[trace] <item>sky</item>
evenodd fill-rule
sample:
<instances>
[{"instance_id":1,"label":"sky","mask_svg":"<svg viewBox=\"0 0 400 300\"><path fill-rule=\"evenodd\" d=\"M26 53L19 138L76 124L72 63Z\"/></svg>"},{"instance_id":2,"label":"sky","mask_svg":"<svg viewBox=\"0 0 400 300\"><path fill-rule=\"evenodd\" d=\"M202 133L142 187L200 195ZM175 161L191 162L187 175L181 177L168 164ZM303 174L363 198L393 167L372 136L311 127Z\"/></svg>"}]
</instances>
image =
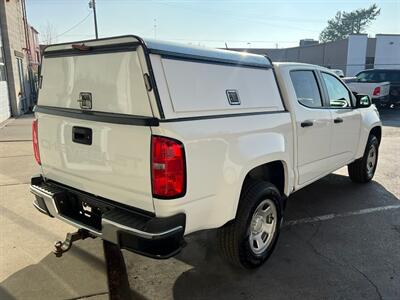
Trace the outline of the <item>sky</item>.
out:
<instances>
[{"instance_id":1,"label":"sky","mask_svg":"<svg viewBox=\"0 0 400 300\"><path fill-rule=\"evenodd\" d=\"M328 19L333 18L337 11L350 11L361 8L367 8L375 2L381 10L381 15L367 28L366 33L373 37L378 33L400 34L400 0L382 1L354 1L350 0L338 1L325 0L315 1L307 1L285 0L280 1L230 0L171 0L167 1L137 0L96 0L99 37L104 37L128 34L133 34L145 37L213 47L225 47L225 43L230 47L244 47L281 48L297 46L300 39L309 38L318 39L320 33L326 25ZM28 22L43 34L40 37L43 42L49 34L45 32L51 32L52 42L60 42L84 40L94 38L93 14L88 5L89 0L26 0Z\"/></svg>"}]
</instances>

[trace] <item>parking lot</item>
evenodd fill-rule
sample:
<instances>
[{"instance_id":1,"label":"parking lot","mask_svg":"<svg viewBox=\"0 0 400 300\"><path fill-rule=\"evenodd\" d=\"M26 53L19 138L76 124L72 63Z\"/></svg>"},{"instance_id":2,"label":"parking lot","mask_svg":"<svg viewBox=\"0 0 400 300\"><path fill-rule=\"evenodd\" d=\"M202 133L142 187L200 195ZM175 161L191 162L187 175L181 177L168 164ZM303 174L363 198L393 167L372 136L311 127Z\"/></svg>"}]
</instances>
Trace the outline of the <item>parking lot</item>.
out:
<instances>
[{"instance_id":1,"label":"parking lot","mask_svg":"<svg viewBox=\"0 0 400 300\"><path fill-rule=\"evenodd\" d=\"M275 252L264 266L254 271L241 270L230 266L220 258L215 244L214 231L206 231L187 237L188 245L177 257L167 260L157 261L124 251L132 297L138 299L400 299L400 110L386 110L381 113L384 126L377 171L372 183L365 185L354 184L349 179L345 168L338 171L299 191L289 198L285 218L285 223ZM71 251L57 259L51 252L54 241L61 238L74 228L38 213L31 204L32 197L28 190L30 176L38 171L31 153L30 129L31 115L0 125L0 299L108 299L108 291L101 240L86 240L77 242Z\"/></svg>"}]
</instances>

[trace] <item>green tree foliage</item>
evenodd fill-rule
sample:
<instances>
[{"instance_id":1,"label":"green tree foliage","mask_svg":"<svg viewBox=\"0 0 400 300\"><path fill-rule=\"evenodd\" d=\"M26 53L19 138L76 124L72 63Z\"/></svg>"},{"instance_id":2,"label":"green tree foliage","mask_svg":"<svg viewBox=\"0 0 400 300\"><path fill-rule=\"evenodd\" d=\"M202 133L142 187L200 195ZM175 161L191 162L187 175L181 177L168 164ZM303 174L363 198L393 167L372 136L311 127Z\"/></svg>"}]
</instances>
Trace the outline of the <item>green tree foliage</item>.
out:
<instances>
[{"instance_id":1,"label":"green tree foliage","mask_svg":"<svg viewBox=\"0 0 400 300\"><path fill-rule=\"evenodd\" d=\"M334 41L346 38L351 34L363 33L366 27L380 14L380 10L375 3L366 9L360 9L350 12L338 11L333 19L328 20L328 26L321 32L320 37L320 42L325 42Z\"/></svg>"}]
</instances>

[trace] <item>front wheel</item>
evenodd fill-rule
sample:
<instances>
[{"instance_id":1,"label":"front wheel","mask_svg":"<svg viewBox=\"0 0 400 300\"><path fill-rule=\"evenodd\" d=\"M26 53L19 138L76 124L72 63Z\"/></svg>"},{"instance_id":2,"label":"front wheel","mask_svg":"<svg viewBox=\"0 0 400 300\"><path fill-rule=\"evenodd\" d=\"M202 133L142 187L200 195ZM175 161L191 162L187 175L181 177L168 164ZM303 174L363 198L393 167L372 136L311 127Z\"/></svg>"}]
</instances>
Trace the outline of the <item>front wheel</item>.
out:
<instances>
[{"instance_id":1,"label":"front wheel","mask_svg":"<svg viewBox=\"0 0 400 300\"><path fill-rule=\"evenodd\" d=\"M236 219L232 221L220 228L217 235L219 247L223 256L233 263L246 268L255 268L261 266L268 258L271 254L276 244L279 233L281 220L281 202L282 198L277 188L273 185L266 182L255 180L248 180L243 188L237 214Z\"/></svg>"},{"instance_id":2,"label":"front wheel","mask_svg":"<svg viewBox=\"0 0 400 300\"><path fill-rule=\"evenodd\" d=\"M363 157L355 161L348 165L348 171L350 179L354 182L361 183L365 183L370 181L374 176L377 165L378 159L378 154L379 142L375 135L370 134Z\"/></svg>"}]
</instances>

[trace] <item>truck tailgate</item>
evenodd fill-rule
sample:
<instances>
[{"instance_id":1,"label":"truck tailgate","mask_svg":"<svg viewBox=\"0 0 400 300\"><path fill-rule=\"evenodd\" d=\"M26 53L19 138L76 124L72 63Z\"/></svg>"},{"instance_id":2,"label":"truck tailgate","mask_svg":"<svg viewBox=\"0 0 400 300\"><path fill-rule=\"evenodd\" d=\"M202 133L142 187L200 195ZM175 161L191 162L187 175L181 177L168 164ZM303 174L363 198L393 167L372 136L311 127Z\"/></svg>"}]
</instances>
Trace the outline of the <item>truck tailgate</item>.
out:
<instances>
[{"instance_id":1,"label":"truck tailgate","mask_svg":"<svg viewBox=\"0 0 400 300\"><path fill-rule=\"evenodd\" d=\"M150 164L150 147L151 131L149 127L114 124L80 120L38 113L39 143L43 174L47 178L89 193L149 211L153 211L153 207L151 191ZM92 129L92 145L87 145L73 142L73 127L88 128Z\"/></svg>"},{"instance_id":2,"label":"truck tailgate","mask_svg":"<svg viewBox=\"0 0 400 300\"><path fill-rule=\"evenodd\" d=\"M38 137L43 177L79 190L154 213L151 188L150 156L151 150L151 126L144 121L154 119L144 79L145 72L140 51L134 40L124 40L116 42L115 40L96 42L92 45L78 46L86 50L81 52L75 49L69 50L73 45L68 45L61 49L56 46L45 50L42 71L43 76L38 105L35 109L38 122Z\"/></svg>"},{"instance_id":3,"label":"truck tailgate","mask_svg":"<svg viewBox=\"0 0 400 300\"><path fill-rule=\"evenodd\" d=\"M374 83L366 82L349 82L347 84L351 91L355 92L359 94L363 94L367 95L371 98L379 97L383 97L389 95L390 83L388 82L372 82ZM374 95L374 91L379 86L380 90L378 95Z\"/></svg>"}]
</instances>

